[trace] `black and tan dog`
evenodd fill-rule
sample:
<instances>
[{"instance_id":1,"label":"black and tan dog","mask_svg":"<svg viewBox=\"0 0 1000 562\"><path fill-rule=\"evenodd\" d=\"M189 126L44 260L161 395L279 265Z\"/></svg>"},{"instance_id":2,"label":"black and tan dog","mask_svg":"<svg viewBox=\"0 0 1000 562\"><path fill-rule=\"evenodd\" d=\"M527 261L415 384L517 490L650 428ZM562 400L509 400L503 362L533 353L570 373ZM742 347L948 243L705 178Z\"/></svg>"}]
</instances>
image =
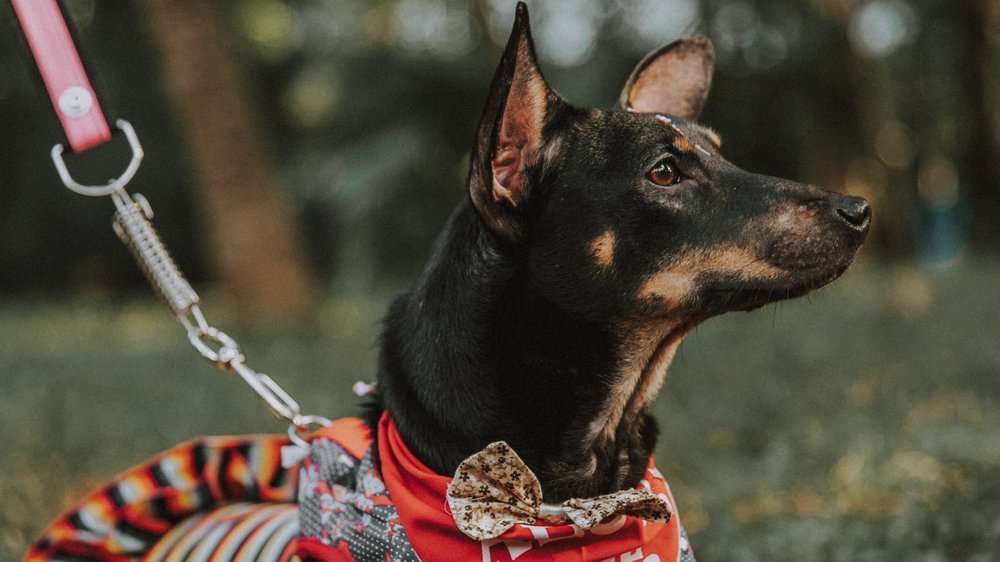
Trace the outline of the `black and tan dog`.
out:
<instances>
[{"instance_id":1,"label":"black and tan dog","mask_svg":"<svg viewBox=\"0 0 1000 562\"><path fill-rule=\"evenodd\" d=\"M732 310L748 310L778 300L802 295L835 279L850 265L869 227L870 209L863 199L836 194L791 181L749 173L724 160L717 134L695 123L709 90L713 64L712 45L704 36L685 37L645 57L628 79L616 109L608 111L570 106L546 85L537 65L523 5L494 80L473 150L469 200L460 204L441 236L428 266L411 291L395 302L386 322L378 379L382 406L393 417L405 442L431 469L451 475L461 460L493 441L506 440L539 477L547 501L597 495L637 484L656 440L656 423L647 410L685 333L707 318Z\"/></svg>"},{"instance_id":2,"label":"black and tan dog","mask_svg":"<svg viewBox=\"0 0 1000 562\"><path fill-rule=\"evenodd\" d=\"M809 185L748 173L725 160L717 134L695 123L709 91L713 65L713 47L704 36L685 37L645 57L628 79L615 110L572 107L547 86L536 64L525 5L519 5L514 29L495 76L473 148L468 198L459 204L440 237L427 266L411 290L394 302L385 322L378 374L378 395L367 416L375 446L327 434L333 449L314 449L302 472L298 499L305 558L410 559L418 554L425 559L455 560L459 549L437 547L415 534L432 531L438 514L411 526L410 510L452 511L458 520L468 496L453 504L453 490L473 474L504 473L494 493L485 483L470 494L504 503L506 493L549 505L637 488L658 491L648 481L660 477L649 462L658 430L649 410L683 336L708 317L806 294L836 278L850 265L869 228L870 208L863 199L826 192ZM604 528L567 525L566 537L530 522L564 516L545 510L526 515L528 539L507 538L506 557L574 560L562 539L609 536L624 528L624 516ZM690 559L679 527L673 531L669 553L641 542L640 534L670 518L662 513L634 527L637 541L599 558L626 560ZM482 541L482 559L494 559L493 545L504 541L505 526ZM377 532L347 531L338 517L377 526ZM458 471L445 507L443 486ZM497 456L469 462L490 446ZM578 558L596 555L601 549L590 545ZM538 477L535 485L520 480L527 471ZM390 495L398 512L384 509ZM403 474L403 464L424 475ZM658 495L673 508L669 491ZM490 525L502 516L488 512ZM547 555L553 543L563 549Z\"/></svg>"}]
</instances>

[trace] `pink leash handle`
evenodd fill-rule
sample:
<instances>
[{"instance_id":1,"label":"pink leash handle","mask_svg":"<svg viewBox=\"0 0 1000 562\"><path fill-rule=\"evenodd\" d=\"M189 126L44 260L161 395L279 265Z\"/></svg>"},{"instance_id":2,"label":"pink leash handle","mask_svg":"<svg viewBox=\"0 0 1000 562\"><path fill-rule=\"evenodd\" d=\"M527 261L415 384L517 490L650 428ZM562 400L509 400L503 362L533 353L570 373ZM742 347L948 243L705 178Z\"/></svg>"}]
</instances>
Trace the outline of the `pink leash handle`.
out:
<instances>
[{"instance_id":1,"label":"pink leash handle","mask_svg":"<svg viewBox=\"0 0 1000 562\"><path fill-rule=\"evenodd\" d=\"M62 13L56 0L10 0L27 41L51 101L72 151L81 152L108 141L111 137L111 129L100 106L97 96L87 75Z\"/></svg>"}]
</instances>

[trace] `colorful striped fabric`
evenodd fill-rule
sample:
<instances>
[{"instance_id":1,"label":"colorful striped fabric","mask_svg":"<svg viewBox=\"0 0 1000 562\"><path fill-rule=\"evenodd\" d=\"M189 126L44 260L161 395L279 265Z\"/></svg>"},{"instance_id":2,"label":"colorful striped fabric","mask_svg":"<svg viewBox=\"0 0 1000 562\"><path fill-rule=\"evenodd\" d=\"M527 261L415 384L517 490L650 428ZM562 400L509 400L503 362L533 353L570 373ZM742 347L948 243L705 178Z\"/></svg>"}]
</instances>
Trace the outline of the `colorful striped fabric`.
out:
<instances>
[{"instance_id":1,"label":"colorful striped fabric","mask_svg":"<svg viewBox=\"0 0 1000 562\"><path fill-rule=\"evenodd\" d=\"M292 556L293 541L299 530L297 505L288 503L276 503L258 504L242 502L228 505L216 510L191 517L167 533L148 553L142 560L153 562L171 562L194 561L217 562L244 562L283 561L290 560Z\"/></svg>"},{"instance_id":2,"label":"colorful striped fabric","mask_svg":"<svg viewBox=\"0 0 1000 562\"><path fill-rule=\"evenodd\" d=\"M285 437L206 438L181 445L122 475L52 523L24 557L27 562L134 562L297 562L301 560L331 562L414 562L425 559L508 561L512 560L577 561L633 560L693 562L693 555L677 516L662 525L621 515L588 530L563 521L536 520L533 524L518 524L494 540L472 540L460 531L447 507L446 490L451 478L431 472L407 449L390 418L384 414L378 426L378 449L373 446L372 431L358 418L343 418L311 435L308 448L290 444ZM662 475L651 465L639 487L662 496L677 510ZM282 468L282 451L289 462L298 465L290 470Z\"/></svg>"},{"instance_id":3,"label":"colorful striped fabric","mask_svg":"<svg viewBox=\"0 0 1000 562\"><path fill-rule=\"evenodd\" d=\"M123 474L52 523L25 555L26 562L91 560L101 562L120 562L138 560L288 560L292 556L290 544L298 529L295 501L298 470L287 471L281 467L281 448L289 442L284 436L228 437L199 439L171 449L149 462Z\"/></svg>"}]
</instances>

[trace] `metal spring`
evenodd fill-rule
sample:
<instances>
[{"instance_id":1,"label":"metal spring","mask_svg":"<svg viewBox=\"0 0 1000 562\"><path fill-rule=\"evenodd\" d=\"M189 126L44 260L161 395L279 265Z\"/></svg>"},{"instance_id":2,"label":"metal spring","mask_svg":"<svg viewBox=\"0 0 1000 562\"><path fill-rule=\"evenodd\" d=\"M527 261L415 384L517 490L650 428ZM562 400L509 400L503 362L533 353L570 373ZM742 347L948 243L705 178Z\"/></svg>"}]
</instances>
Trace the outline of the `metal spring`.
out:
<instances>
[{"instance_id":1,"label":"metal spring","mask_svg":"<svg viewBox=\"0 0 1000 562\"><path fill-rule=\"evenodd\" d=\"M184 277L160 239L151 223L152 211L146 199L139 193L130 198L124 193L116 193L113 197L117 210L113 224L115 232L128 248L150 283L158 294L168 305L176 316L182 314L199 302L199 297Z\"/></svg>"}]
</instances>

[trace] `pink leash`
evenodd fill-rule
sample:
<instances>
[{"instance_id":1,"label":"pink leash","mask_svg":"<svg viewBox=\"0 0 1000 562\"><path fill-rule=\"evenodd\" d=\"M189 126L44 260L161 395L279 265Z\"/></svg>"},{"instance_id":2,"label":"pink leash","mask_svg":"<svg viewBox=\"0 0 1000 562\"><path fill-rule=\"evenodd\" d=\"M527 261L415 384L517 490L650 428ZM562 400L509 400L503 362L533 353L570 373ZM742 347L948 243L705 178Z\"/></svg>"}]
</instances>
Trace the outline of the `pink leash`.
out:
<instances>
[{"instance_id":1,"label":"pink leash","mask_svg":"<svg viewBox=\"0 0 1000 562\"><path fill-rule=\"evenodd\" d=\"M111 137L111 130L98 101L97 96L85 71L80 57L56 0L11 0L12 4L54 108L73 152L81 152L108 141Z\"/></svg>"}]
</instances>

